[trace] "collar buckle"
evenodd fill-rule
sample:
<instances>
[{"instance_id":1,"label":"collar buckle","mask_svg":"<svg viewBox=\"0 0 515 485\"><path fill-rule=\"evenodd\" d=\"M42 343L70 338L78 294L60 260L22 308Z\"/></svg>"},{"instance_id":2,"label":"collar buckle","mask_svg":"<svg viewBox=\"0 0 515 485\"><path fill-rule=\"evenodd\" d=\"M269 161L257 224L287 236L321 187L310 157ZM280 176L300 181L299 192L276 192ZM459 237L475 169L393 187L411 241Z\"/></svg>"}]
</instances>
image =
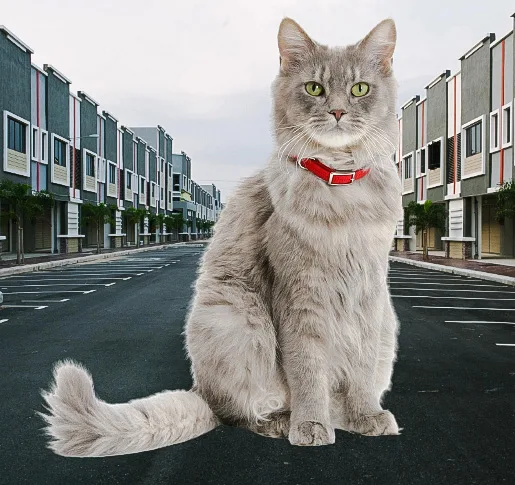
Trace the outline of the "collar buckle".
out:
<instances>
[{"instance_id":1,"label":"collar buckle","mask_svg":"<svg viewBox=\"0 0 515 485\"><path fill-rule=\"evenodd\" d=\"M334 171L329 174L329 178L327 182L327 184L332 186L337 185L349 185L353 183L355 179L356 172L354 171L342 172L344 171ZM348 181L344 182L334 183L333 180L334 176L346 176L351 178Z\"/></svg>"}]
</instances>

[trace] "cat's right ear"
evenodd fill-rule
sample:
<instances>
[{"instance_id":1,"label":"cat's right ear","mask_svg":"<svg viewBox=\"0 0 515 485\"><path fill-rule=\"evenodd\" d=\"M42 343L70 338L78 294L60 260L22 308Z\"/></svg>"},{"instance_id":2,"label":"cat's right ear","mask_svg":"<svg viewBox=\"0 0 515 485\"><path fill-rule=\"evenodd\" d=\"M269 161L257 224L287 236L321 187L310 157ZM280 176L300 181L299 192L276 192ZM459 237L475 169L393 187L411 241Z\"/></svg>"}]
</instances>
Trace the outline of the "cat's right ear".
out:
<instances>
[{"instance_id":1,"label":"cat's right ear","mask_svg":"<svg viewBox=\"0 0 515 485\"><path fill-rule=\"evenodd\" d=\"M316 48L316 45L305 32L296 22L289 18L284 18L280 24L278 36L278 43L280 55L280 67L282 72L292 72L298 69L305 57Z\"/></svg>"}]
</instances>

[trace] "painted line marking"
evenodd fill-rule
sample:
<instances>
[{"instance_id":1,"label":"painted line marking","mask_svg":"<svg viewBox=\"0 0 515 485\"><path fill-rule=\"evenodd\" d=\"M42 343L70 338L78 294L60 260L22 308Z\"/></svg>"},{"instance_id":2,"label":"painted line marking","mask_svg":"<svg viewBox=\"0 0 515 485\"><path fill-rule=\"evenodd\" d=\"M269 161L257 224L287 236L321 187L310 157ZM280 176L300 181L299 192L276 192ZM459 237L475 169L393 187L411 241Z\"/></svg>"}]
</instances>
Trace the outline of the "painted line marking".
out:
<instances>
[{"instance_id":1,"label":"painted line marking","mask_svg":"<svg viewBox=\"0 0 515 485\"><path fill-rule=\"evenodd\" d=\"M82 292L84 295L89 294L97 291L94 289L93 290L89 290L89 291Z\"/></svg>"},{"instance_id":2,"label":"painted line marking","mask_svg":"<svg viewBox=\"0 0 515 485\"><path fill-rule=\"evenodd\" d=\"M64 281L70 281L74 280L83 281L87 281L110 280L123 280L130 279L130 277L126 278L118 277L109 277L89 278L67 277ZM16 282L31 283L35 282L52 281L63 281L64 276L60 278L33 279L35 280L15 280Z\"/></svg>"},{"instance_id":3,"label":"painted line marking","mask_svg":"<svg viewBox=\"0 0 515 485\"><path fill-rule=\"evenodd\" d=\"M111 283L103 285L106 287L109 287L115 285L116 283L117 282L113 282Z\"/></svg>"},{"instance_id":4,"label":"painted line marking","mask_svg":"<svg viewBox=\"0 0 515 485\"><path fill-rule=\"evenodd\" d=\"M500 324L515 325L515 322L511 322L493 321L445 321L445 323L454 323L473 324Z\"/></svg>"},{"instance_id":5,"label":"painted line marking","mask_svg":"<svg viewBox=\"0 0 515 485\"><path fill-rule=\"evenodd\" d=\"M478 310L499 311L515 311L515 308L504 309L500 308L487 308L465 307L460 307L438 306L427 306L415 305L411 307L414 308L436 309L444 309L465 310Z\"/></svg>"},{"instance_id":6,"label":"painted line marking","mask_svg":"<svg viewBox=\"0 0 515 485\"><path fill-rule=\"evenodd\" d=\"M0 319L0 323L4 323L8 321L10 319Z\"/></svg>"},{"instance_id":7,"label":"painted line marking","mask_svg":"<svg viewBox=\"0 0 515 485\"><path fill-rule=\"evenodd\" d=\"M116 272L106 272L98 273L76 272L72 273L64 272L63 271L62 276L107 276L111 274L119 276L122 275L134 275L139 274L134 271L118 271ZM55 272L54 271L54 276L55 274L59 274L61 273Z\"/></svg>"},{"instance_id":8,"label":"painted line marking","mask_svg":"<svg viewBox=\"0 0 515 485\"><path fill-rule=\"evenodd\" d=\"M32 308L38 310L46 308L48 308L48 306L34 305L3 305L3 308Z\"/></svg>"},{"instance_id":9,"label":"painted line marking","mask_svg":"<svg viewBox=\"0 0 515 485\"><path fill-rule=\"evenodd\" d=\"M60 303L70 301L69 297L64 299L58 300L21 300L22 303Z\"/></svg>"},{"instance_id":10,"label":"painted line marking","mask_svg":"<svg viewBox=\"0 0 515 485\"><path fill-rule=\"evenodd\" d=\"M418 285L428 285L449 286L460 286L481 287L502 288L508 288L508 286L504 285L497 285L481 284L477 284L471 283L473 284L465 283L417 283L419 282L413 284ZM406 283L398 282L391 282L394 284L404 284Z\"/></svg>"},{"instance_id":11,"label":"painted line marking","mask_svg":"<svg viewBox=\"0 0 515 485\"><path fill-rule=\"evenodd\" d=\"M511 347L515 347L515 344L500 343L496 343L496 346L502 346Z\"/></svg>"},{"instance_id":12,"label":"painted line marking","mask_svg":"<svg viewBox=\"0 0 515 485\"><path fill-rule=\"evenodd\" d=\"M101 283L64 283L42 284L38 284L18 285L14 285L5 287L6 289L9 288L13 288L36 287L44 287L67 286L109 286L113 284L115 284L115 282L109 284Z\"/></svg>"},{"instance_id":13,"label":"painted line marking","mask_svg":"<svg viewBox=\"0 0 515 485\"><path fill-rule=\"evenodd\" d=\"M422 280L434 280L437 278L415 278L395 277L388 277L388 280L403 280L407 281ZM472 279L467 278L456 276L458 277L444 277L439 279L453 281L458 281L459 279L469 281L482 281L484 280Z\"/></svg>"},{"instance_id":14,"label":"painted line marking","mask_svg":"<svg viewBox=\"0 0 515 485\"><path fill-rule=\"evenodd\" d=\"M85 292L81 290L63 290L59 291L37 291L17 292L13 292L3 293L6 294L43 294L41 293L49 294L74 293L78 293L85 294ZM91 290L88 292L92 292L97 290Z\"/></svg>"},{"instance_id":15,"label":"painted line marking","mask_svg":"<svg viewBox=\"0 0 515 485\"><path fill-rule=\"evenodd\" d=\"M470 297L441 296L421 295L391 295L392 297L397 298L417 298L440 299L445 299L466 300L485 300L492 301L492 298ZM495 298L494 301L515 301L515 298Z\"/></svg>"},{"instance_id":16,"label":"painted line marking","mask_svg":"<svg viewBox=\"0 0 515 485\"><path fill-rule=\"evenodd\" d=\"M488 293L505 294L503 293L511 294L515 294L515 291L505 291L493 290L495 291L487 290L481 290L459 289L444 289L422 288L402 288L396 287L393 289L398 290L423 291L446 292L456 292L479 293Z\"/></svg>"}]
</instances>

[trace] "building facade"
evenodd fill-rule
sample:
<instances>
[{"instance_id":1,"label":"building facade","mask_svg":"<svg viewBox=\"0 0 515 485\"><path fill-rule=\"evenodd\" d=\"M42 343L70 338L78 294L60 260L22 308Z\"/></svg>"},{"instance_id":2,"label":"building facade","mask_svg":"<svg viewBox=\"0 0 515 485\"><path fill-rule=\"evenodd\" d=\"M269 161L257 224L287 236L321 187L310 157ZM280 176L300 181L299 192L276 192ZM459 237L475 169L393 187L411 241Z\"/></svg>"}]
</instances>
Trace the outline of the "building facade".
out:
<instances>
[{"instance_id":1,"label":"building facade","mask_svg":"<svg viewBox=\"0 0 515 485\"><path fill-rule=\"evenodd\" d=\"M423 203L427 200L444 205L448 214L445 234L432 230L428 235L429 249L445 251L447 257L466 259L470 258L515 257L514 220L499 221L496 216L496 193L505 182L513 180L514 153L513 148L514 55L514 35L512 30L499 40L492 34L485 36L460 57L460 71L452 74L449 70L441 73L425 87L425 96L415 95L402 106L399 118L399 143L394 157L402 182L403 206L412 201ZM398 222L395 239L396 249L414 251L422 247L421 235L413 232L404 219Z\"/></svg>"},{"instance_id":2,"label":"building facade","mask_svg":"<svg viewBox=\"0 0 515 485\"><path fill-rule=\"evenodd\" d=\"M217 207L221 207L219 191L207 190L191 180L191 160L185 153L173 155L173 137L160 125L153 127L126 127L114 115L101 109L100 103L84 91L72 93L70 80L52 65L46 64L41 68L31 63L33 50L6 28L0 25L0 131L3 137L0 146L0 178L29 185L34 193L46 191L53 195L54 206L36 220L23 222L23 246L25 252L74 253L99 244L105 248L116 248L136 244L136 236L144 244L170 240L173 233L162 222L163 216L181 213L187 222L182 231L185 240L206 232L196 225L205 221L216 221ZM6 201L0 201L0 242L4 252L16 251L15 223L8 217L9 207ZM111 221L97 228L83 222L81 216L84 204L109 204L113 209ZM130 208L144 209L147 213L138 228L124 212Z\"/></svg>"}]
</instances>

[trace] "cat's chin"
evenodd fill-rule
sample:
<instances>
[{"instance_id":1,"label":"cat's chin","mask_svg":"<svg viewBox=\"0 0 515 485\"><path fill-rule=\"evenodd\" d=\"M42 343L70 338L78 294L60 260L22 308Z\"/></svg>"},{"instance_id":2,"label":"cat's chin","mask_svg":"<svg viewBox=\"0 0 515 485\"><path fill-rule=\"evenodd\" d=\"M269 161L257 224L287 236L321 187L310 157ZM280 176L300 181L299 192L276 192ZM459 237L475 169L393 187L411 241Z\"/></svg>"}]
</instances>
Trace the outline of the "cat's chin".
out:
<instances>
[{"instance_id":1,"label":"cat's chin","mask_svg":"<svg viewBox=\"0 0 515 485\"><path fill-rule=\"evenodd\" d=\"M351 134L345 132L341 130L333 130L333 131L319 135L313 136L313 139L320 145L327 148L334 149L345 149L354 146L358 140L358 136Z\"/></svg>"}]
</instances>

